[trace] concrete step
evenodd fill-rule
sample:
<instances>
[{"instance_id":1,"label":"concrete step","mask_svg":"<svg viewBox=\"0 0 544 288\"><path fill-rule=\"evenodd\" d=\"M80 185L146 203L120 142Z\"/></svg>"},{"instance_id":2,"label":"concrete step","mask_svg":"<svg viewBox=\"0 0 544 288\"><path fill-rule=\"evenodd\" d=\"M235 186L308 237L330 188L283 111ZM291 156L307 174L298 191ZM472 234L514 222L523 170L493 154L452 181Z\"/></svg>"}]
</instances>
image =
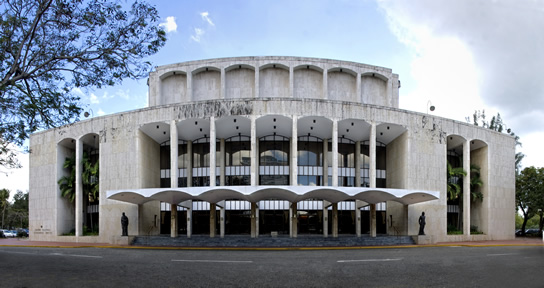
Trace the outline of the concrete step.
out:
<instances>
[{"instance_id":1,"label":"concrete step","mask_svg":"<svg viewBox=\"0 0 544 288\"><path fill-rule=\"evenodd\" d=\"M343 235L336 238L329 237L325 238L318 235L312 236L303 235L293 238L286 236L271 237L267 235L256 238L252 238L248 235L227 235L223 238L217 237L212 238L202 235L194 235L190 238L183 236L173 238L168 235L160 235L158 236L137 236L132 244L133 246L175 247L345 247L368 246L384 246L407 245L414 245L415 243L411 236L381 236L373 237L365 236L357 237L350 235Z\"/></svg>"}]
</instances>

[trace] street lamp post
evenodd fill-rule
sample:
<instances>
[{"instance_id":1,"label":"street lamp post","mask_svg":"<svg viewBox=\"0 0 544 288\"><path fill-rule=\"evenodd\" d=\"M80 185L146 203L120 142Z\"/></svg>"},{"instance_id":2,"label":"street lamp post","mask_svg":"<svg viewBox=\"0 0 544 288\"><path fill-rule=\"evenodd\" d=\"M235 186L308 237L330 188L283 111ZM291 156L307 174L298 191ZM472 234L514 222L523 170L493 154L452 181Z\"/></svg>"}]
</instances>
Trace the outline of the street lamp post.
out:
<instances>
[{"instance_id":1,"label":"street lamp post","mask_svg":"<svg viewBox=\"0 0 544 288\"><path fill-rule=\"evenodd\" d=\"M433 105L432 104L430 100L429 100L427 104L427 114L429 114L429 109L432 113L435 109L435 106Z\"/></svg>"}]
</instances>

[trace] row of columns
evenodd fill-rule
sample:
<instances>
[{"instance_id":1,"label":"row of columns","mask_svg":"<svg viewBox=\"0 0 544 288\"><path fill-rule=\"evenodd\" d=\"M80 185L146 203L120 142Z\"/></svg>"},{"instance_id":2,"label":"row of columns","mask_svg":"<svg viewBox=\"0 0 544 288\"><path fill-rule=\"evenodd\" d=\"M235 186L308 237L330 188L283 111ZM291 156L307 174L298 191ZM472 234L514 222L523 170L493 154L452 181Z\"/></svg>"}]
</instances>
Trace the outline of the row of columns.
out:
<instances>
[{"instance_id":1,"label":"row of columns","mask_svg":"<svg viewBox=\"0 0 544 288\"><path fill-rule=\"evenodd\" d=\"M224 68L220 69L221 89L219 93L219 99L227 99L226 90L226 74L227 72ZM293 98L295 97L294 84L295 79L294 74L294 66L289 66L289 78L288 97ZM186 73L187 80L187 88L186 92L188 99L201 100L203 99L194 99L193 92L193 74L192 71ZM254 92L254 98L265 97L260 95L260 69L255 69ZM329 99L328 94L328 70L324 69L322 72L323 77L322 80L322 91L324 99ZM391 102L393 98L393 83L390 77L385 80L386 84L386 99ZM355 95L361 95L362 83L361 79L362 73L356 72ZM157 90L160 97L163 97L162 93L162 88L159 81L151 81L152 85L157 85ZM387 106L392 106L396 103L387 103ZM365 99L362 99L363 102Z\"/></svg>"},{"instance_id":2,"label":"row of columns","mask_svg":"<svg viewBox=\"0 0 544 288\"><path fill-rule=\"evenodd\" d=\"M170 170L171 188L178 188L178 135L176 121L172 120L170 124ZM251 116L251 148L250 152L251 164L250 184L256 187L258 176L258 147L255 116ZM210 187L216 187L216 145L215 116L210 116L210 157L209 182ZM369 155L370 161L370 188L376 188L376 126L373 121L371 125ZM225 231L224 215L225 211L225 200L218 203L210 203L210 237L215 237L216 224L215 217L217 206L220 210L220 237L224 237ZM298 183L297 161L298 137L291 137L290 150L290 183ZM324 201L323 206L324 212L332 205L332 237L338 237L338 204ZM297 202L291 202L289 212L290 237L297 237ZM258 237L258 207L256 203L251 203L251 237ZM177 203L171 203L171 237L178 237ZM187 209L187 237L191 237L192 217L192 201L189 200L179 204ZM338 153L332 153L332 187L338 187ZM360 209L363 205L362 201L356 200L356 235L361 237L361 220ZM370 204L371 221L370 225L371 237L376 237L376 209L375 204ZM332 133L332 151L338 151L338 121L334 119ZM328 237L328 224L327 213L323 213L323 230L324 237ZM355 186L361 186L360 169L355 169ZM297 118L293 116L292 135L298 135L297 126ZM220 185L225 186L225 174L220 172ZM220 140L220 151L224 151L225 147L224 139ZM360 142L356 142L356 155L360 155ZM187 168L187 179L192 179L192 170ZM191 140L187 148L188 155L192 154ZM220 167L225 167L224 157L220 157ZM355 157L355 167L360 167L359 157ZM324 172L328 166L327 157L324 157ZM324 140L324 150L327 151L328 142ZM192 187L192 180L187 181L187 187ZM324 182L328 178L324 176Z\"/></svg>"}]
</instances>

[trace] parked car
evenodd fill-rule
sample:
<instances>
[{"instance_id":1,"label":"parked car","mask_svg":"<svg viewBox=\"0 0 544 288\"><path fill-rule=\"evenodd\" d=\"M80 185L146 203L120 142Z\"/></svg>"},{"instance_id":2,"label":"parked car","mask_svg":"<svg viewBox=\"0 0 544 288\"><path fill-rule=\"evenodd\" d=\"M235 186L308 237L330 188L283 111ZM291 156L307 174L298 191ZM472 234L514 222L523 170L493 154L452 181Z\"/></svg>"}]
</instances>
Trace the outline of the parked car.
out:
<instances>
[{"instance_id":1,"label":"parked car","mask_svg":"<svg viewBox=\"0 0 544 288\"><path fill-rule=\"evenodd\" d=\"M17 234L16 232L17 237L26 237L30 236L28 234L28 230L20 228L21 229L17 229Z\"/></svg>"},{"instance_id":2,"label":"parked car","mask_svg":"<svg viewBox=\"0 0 544 288\"><path fill-rule=\"evenodd\" d=\"M0 230L0 238L6 238L5 234L4 236L3 230Z\"/></svg>"},{"instance_id":3,"label":"parked car","mask_svg":"<svg viewBox=\"0 0 544 288\"><path fill-rule=\"evenodd\" d=\"M522 229L518 229L515 231L515 235L518 236L522 236L523 235L522 231L524 231Z\"/></svg>"},{"instance_id":4,"label":"parked car","mask_svg":"<svg viewBox=\"0 0 544 288\"><path fill-rule=\"evenodd\" d=\"M540 234L540 230L538 229L527 229L525 232L526 236L538 236Z\"/></svg>"},{"instance_id":5,"label":"parked car","mask_svg":"<svg viewBox=\"0 0 544 288\"><path fill-rule=\"evenodd\" d=\"M4 235L6 236L4 237L16 237L16 233L11 232L13 231L8 230L4 230L6 229L2 230Z\"/></svg>"}]
</instances>

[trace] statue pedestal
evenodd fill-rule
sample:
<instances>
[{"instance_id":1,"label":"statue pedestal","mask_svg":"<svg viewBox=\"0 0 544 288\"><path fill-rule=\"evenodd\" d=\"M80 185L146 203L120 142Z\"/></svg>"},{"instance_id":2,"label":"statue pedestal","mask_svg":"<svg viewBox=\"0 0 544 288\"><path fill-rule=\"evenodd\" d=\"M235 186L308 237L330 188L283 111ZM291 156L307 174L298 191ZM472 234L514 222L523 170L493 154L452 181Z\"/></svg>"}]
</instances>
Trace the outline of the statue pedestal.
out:
<instances>
[{"instance_id":1,"label":"statue pedestal","mask_svg":"<svg viewBox=\"0 0 544 288\"><path fill-rule=\"evenodd\" d=\"M432 235L415 235L417 236L412 236L412 237L414 241L417 245L424 245L435 244L435 242Z\"/></svg>"},{"instance_id":2,"label":"statue pedestal","mask_svg":"<svg viewBox=\"0 0 544 288\"><path fill-rule=\"evenodd\" d=\"M115 245L130 246L134 240L135 237L133 236L112 236L111 239L110 243Z\"/></svg>"}]
</instances>

